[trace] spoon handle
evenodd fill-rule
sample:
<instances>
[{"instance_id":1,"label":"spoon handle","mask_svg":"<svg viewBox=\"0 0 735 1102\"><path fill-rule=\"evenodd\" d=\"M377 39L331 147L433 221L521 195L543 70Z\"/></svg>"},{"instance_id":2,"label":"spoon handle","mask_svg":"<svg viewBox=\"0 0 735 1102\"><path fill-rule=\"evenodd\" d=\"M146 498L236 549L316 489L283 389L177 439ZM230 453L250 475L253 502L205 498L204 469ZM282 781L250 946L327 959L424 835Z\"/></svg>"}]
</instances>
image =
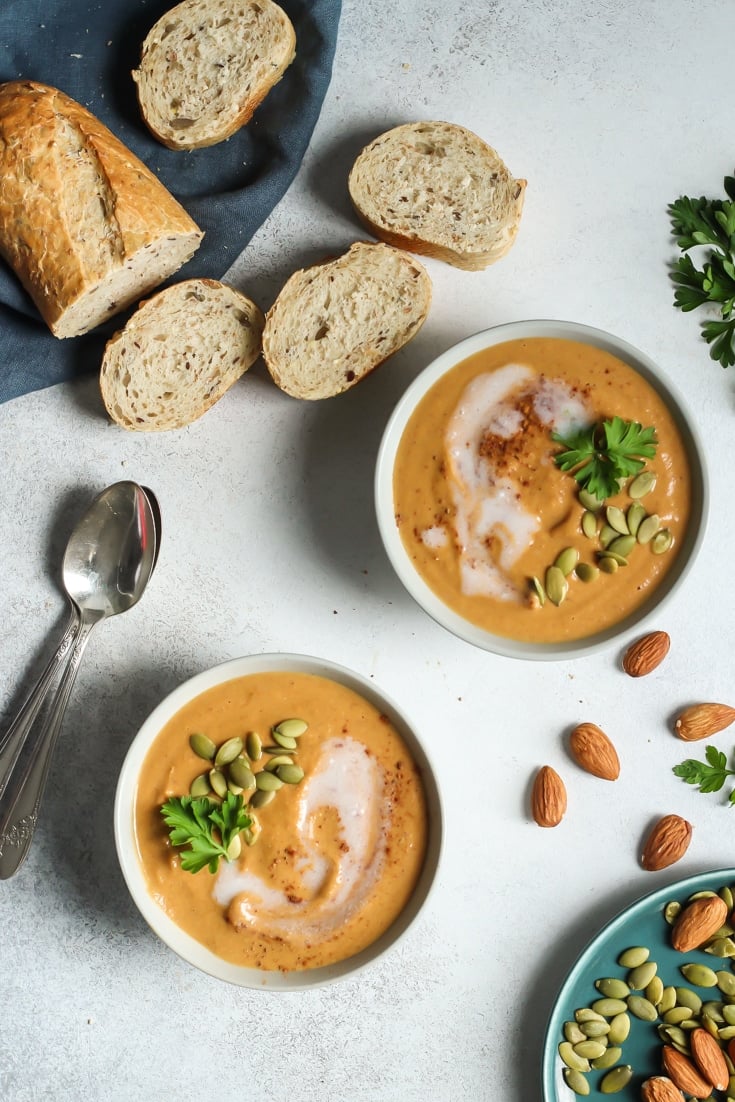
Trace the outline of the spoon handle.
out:
<instances>
[{"instance_id":1,"label":"spoon handle","mask_svg":"<svg viewBox=\"0 0 735 1102\"><path fill-rule=\"evenodd\" d=\"M55 678L59 670L63 670L71 659L73 643L79 630L80 622L78 610L73 605L63 636L55 653L52 657L8 729L0 739L0 799L4 792L10 776L17 762L32 726L51 689Z\"/></svg>"},{"instance_id":2,"label":"spoon handle","mask_svg":"<svg viewBox=\"0 0 735 1102\"><path fill-rule=\"evenodd\" d=\"M8 879L17 871L28 853L33 836L54 748L62 723L68 701L91 631L103 616L100 612L89 615L83 613L74 645L57 689L48 715L37 728L32 729L23 753L8 780L4 791L0 798L0 880Z\"/></svg>"}]
</instances>

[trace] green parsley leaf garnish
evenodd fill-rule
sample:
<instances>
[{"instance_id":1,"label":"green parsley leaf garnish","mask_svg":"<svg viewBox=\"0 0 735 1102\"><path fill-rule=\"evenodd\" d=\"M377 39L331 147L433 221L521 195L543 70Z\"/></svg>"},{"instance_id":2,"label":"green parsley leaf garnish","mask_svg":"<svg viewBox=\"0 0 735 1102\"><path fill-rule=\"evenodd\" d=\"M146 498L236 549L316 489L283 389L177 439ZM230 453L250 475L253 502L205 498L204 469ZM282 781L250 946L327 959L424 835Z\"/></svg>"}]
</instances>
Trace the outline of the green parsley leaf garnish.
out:
<instances>
[{"instance_id":1,"label":"green parsley leaf garnish","mask_svg":"<svg viewBox=\"0 0 735 1102\"><path fill-rule=\"evenodd\" d=\"M716 792L721 790L727 778L735 776L735 770L728 768L726 755L714 746L707 746L705 752L706 761L702 762L695 759L688 759L673 768L674 774L689 784L698 786L699 791L705 793ZM730 805L735 805L735 787L727 798Z\"/></svg>"},{"instance_id":2,"label":"green parsley leaf garnish","mask_svg":"<svg viewBox=\"0 0 735 1102\"><path fill-rule=\"evenodd\" d=\"M710 345L710 357L726 367L735 365L735 177L727 177L723 180L727 199L715 199L682 197L668 207L673 233L683 254L677 261L672 271L672 279L675 285L674 305L686 313L704 304L718 304L722 320L706 321L702 326L702 336ZM701 268L697 268L688 253L688 249L703 245L708 250Z\"/></svg>"},{"instance_id":3,"label":"green parsley leaf garnish","mask_svg":"<svg viewBox=\"0 0 735 1102\"><path fill-rule=\"evenodd\" d=\"M207 866L212 874L218 870L220 856L228 860L228 849L233 839L238 833L251 825L251 819L243 809L242 796L228 793L221 804L206 797L196 798L189 796L170 798L161 808L161 813L168 827L171 842L174 847L186 846L190 848L181 854L181 866L183 870L195 873Z\"/></svg>"},{"instance_id":4,"label":"green parsley leaf garnish","mask_svg":"<svg viewBox=\"0 0 735 1102\"><path fill-rule=\"evenodd\" d=\"M578 430L566 437L554 431L551 438L565 449L555 457L555 463L561 470L571 472L576 481L601 501L619 492L618 480L636 474L644 465L644 459L654 457L657 443L654 427L645 428L638 422L626 421L617 416L609 420Z\"/></svg>"}]
</instances>

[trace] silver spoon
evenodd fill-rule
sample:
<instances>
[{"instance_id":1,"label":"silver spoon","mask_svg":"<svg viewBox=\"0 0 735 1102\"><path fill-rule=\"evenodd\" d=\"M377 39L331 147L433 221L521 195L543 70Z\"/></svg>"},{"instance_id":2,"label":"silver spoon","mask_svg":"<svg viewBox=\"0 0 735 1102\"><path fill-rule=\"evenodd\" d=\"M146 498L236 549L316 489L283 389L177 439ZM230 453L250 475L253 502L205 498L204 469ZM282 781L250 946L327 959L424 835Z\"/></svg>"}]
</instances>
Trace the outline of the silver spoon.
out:
<instances>
[{"instance_id":1,"label":"silver spoon","mask_svg":"<svg viewBox=\"0 0 735 1102\"><path fill-rule=\"evenodd\" d=\"M36 728L32 724L26 731L25 746L16 737L13 746L15 760L0 778L0 879L6 879L18 869L30 847L52 755L72 687L91 631L100 621L129 609L140 599L155 565L157 546L157 533L151 499L135 482L121 482L109 487L96 498L72 533L65 553L62 573L64 586L79 619L62 676L47 718ZM8 741L6 737L0 759L6 764Z\"/></svg>"}]
</instances>

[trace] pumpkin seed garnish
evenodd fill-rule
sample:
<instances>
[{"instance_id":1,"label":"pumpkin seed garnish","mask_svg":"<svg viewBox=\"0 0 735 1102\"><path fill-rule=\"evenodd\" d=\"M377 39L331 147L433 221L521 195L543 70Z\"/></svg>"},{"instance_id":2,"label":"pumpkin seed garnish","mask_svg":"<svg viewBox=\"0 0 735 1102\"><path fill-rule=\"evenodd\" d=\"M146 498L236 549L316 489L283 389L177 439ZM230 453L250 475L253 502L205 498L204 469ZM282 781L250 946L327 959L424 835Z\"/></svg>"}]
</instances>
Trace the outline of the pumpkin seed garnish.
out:
<instances>
[{"instance_id":1,"label":"pumpkin seed garnish","mask_svg":"<svg viewBox=\"0 0 735 1102\"><path fill-rule=\"evenodd\" d=\"M627 558L630 554L636 544L636 538L632 535L621 535L612 541L605 550L610 554L617 554Z\"/></svg>"},{"instance_id":2,"label":"pumpkin seed garnish","mask_svg":"<svg viewBox=\"0 0 735 1102\"><path fill-rule=\"evenodd\" d=\"M658 555L666 553L671 547L673 543L673 535L669 528L663 528L654 535L651 541L651 549L653 553Z\"/></svg>"},{"instance_id":3,"label":"pumpkin seed garnish","mask_svg":"<svg viewBox=\"0 0 735 1102\"><path fill-rule=\"evenodd\" d=\"M284 783L274 774L263 770L256 774L256 788L260 791L275 791L281 788Z\"/></svg>"},{"instance_id":4,"label":"pumpkin seed garnish","mask_svg":"<svg viewBox=\"0 0 735 1102\"><path fill-rule=\"evenodd\" d=\"M262 741L259 735L254 730L247 733L245 740L245 749L250 760L254 762L259 760L262 754Z\"/></svg>"},{"instance_id":5,"label":"pumpkin seed garnish","mask_svg":"<svg viewBox=\"0 0 735 1102\"><path fill-rule=\"evenodd\" d=\"M578 496L580 503L585 510L595 513L601 511L604 501L599 499L589 491L583 488L579 492Z\"/></svg>"},{"instance_id":6,"label":"pumpkin seed garnish","mask_svg":"<svg viewBox=\"0 0 735 1102\"><path fill-rule=\"evenodd\" d=\"M272 731L273 738L280 748L291 750L296 750L298 745L295 737L285 735L276 729Z\"/></svg>"},{"instance_id":7,"label":"pumpkin seed garnish","mask_svg":"<svg viewBox=\"0 0 735 1102\"><path fill-rule=\"evenodd\" d=\"M230 779L243 790L255 788L255 776L253 772L246 761L242 756L238 756L230 764L228 770Z\"/></svg>"},{"instance_id":8,"label":"pumpkin seed garnish","mask_svg":"<svg viewBox=\"0 0 735 1102\"><path fill-rule=\"evenodd\" d=\"M293 758L285 754L277 754L272 757L264 767L266 771L275 772L278 767L282 765L293 765Z\"/></svg>"},{"instance_id":9,"label":"pumpkin seed garnish","mask_svg":"<svg viewBox=\"0 0 735 1102\"><path fill-rule=\"evenodd\" d=\"M577 565L575 569L575 574L582 582L587 583L594 581L599 577L599 567L583 562Z\"/></svg>"},{"instance_id":10,"label":"pumpkin seed garnish","mask_svg":"<svg viewBox=\"0 0 735 1102\"><path fill-rule=\"evenodd\" d=\"M249 803L249 807L258 809L266 806L275 798L276 792L275 790L269 790L257 789L250 798Z\"/></svg>"},{"instance_id":11,"label":"pumpkin seed garnish","mask_svg":"<svg viewBox=\"0 0 735 1102\"><path fill-rule=\"evenodd\" d=\"M243 740L238 737L234 737L227 740L220 746L216 753L214 761L217 768L221 768L231 762L241 754L243 747Z\"/></svg>"},{"instance_id":12,"label":"pumpkin seed garnish","mask_svg":"<svg viewBox=\"0 0 735 1102\"><path fill-rule=\"evenodd\" d=\"M555 559L554 564L562 573L566 577L572 573L579 560L579 553L577 549L573 547L567 547L560 552Z\"/></svg>"},{"instance_id":13,"label":"pumpkin seed garnish","mask_svg":"<svg viewBox=\"0 0 735 1102\"><path fill-rule=\"evenodd\" d=\"M262 831L262 827L258 819L253 813L249 812L250 826L242 831L242 836L247 846L251 846L255 844L259 838ZM261 793L261 795L275 795L269 794Z\"/></svg>"},{"instance_id":14,"label":"pumpkin seed garnish","mask_svg":"<svg viewBox=\"0 0 735 1102\"><path fill-rule=\"evenodd\" d=\"M652 471L644 470L639 473L631 482L628 488L628 494L634 500L639 500L655 488L657 479L656 474Z\"/></svg>"},{"instance_id":15,"label":"pumpkin seed garnish","mask_svg":"<svg viewBox=\"0 0 735 1102\"><path fill-rule=\"evenodd\" d=\"M640 524L636 536L638 543L643 545L647 544L660 529L660 519L658 515L653 514L646 517Z\"/></svg>"},{"instance_id":16,"label":"pumpkin seed garnish","mask_svg":"<svg viewBox=\"0 0 735 1102\"><path fill-rule=\"evenodd\" d=\"M625 535L629 534L628 526L625 514L621 508L614 506L608 506L605 511L607 524L620 534Z\"/></svg>"},{"instance_id":17,"label":"pumpkin seed garnish","mask_svg":"<svg viewBox=\"0 0 735 1102\"><path fill-rule=\"evenodd\" d=\"M537 576L532 576L530 580L530 585L538 600L539 607L543 607L546 600L546 594L542 584Z\"/></svg>"},{"instance_id":18,"label":"pumpkin seed garnish","mask_svg":"<svg viewBox=\"0 0 735 1102\"><path fill-rule=\"evenodd\" d=\"M552 603L558 607L566 597L568 590L568 582L562 570L557 566L552 566L547 569L545 577L545 587L548 598Z\"/></svg>"},{"instance_id":19,"label":"pumpkin seed garnish","mask_svg":"<svg viewBox=\"0 0 735 1102\"><path fill-rule=\"evenodd\" d=\"M189 794L194 798L199 798L208 796L211 791L210 783L207 774L202 774L195 778L190 787Z\"/></svg>"},{"instance_id":20,"label":"pumpkin seed garnish","mask_svg":"<svg viewBox=\"0 0 735 1102\"><path fill-rule=\"evenodd\" d=\"M189 736L189 743L191 748L197 756L210 762L214 757L217 749L215 743L205 735L200 733L195 733Z\"/></svg>"},{"instance_id":21,"label":"pumpkin seed garnish","mask_svg":"<svg viewBox=\"0 0 735 1102\"><path fill-rule=\"evenodd\" d=\"M227 849L227 858L229 861L236 860L240 856L242 849L242 840L240 834L236 834L232 839Z\"/></svg>"},{"instance_id":22,"label":"pumpkin seed garnish","mask_svg":"<svg viewBox=\"0 0 735 1102\"><path fill-rule=\"evenodd\" d=\"M605 573L612 574L618 570L619 564L614 557L603 555L599 561L599 569Z\"/></svg>"},{"instance_id":23,"label":"pumpkin seed garnish","mask_svg":"<svg viewBox=\"0 0 735 1102\"><path fill-rule=\"evenodd\" d=\"M219 796L224 799L228 791L227 780L224 774L219 769L212 769L209 774L209 780L212 790Z\"/></svg>"},{"instance_id":24,"label":"pumpkin seed garnish","mask_svg":"<svg viewBox=\"0 0 735 1102\"><path fill-rule=\"evenodd\" d=\"M304 779L304 771L300 766L293 764L282 764L277 767L276 771L276 775L280 780L286 784L298 784Z\"/></svg>"},{"instance_id":25,"label":"pumpkin seed garnish","mask_svg":"<svg viewBox=\"0 0 735 1102\"><path fill-rule=\"evenodd\" d=\"M308 729L308 725L303 719L295 718L290 718L280 721L273 729L273 734L278 733L285 737L297 739L301 737Z\"/></svg>"},{"instance_id":26,"label":"pumpkin seed garnish","mask_svg":"<svg viewBox=\"0 0 735 1102\"><path fill-rule=\"evenodd\" d=\"M581 522L581 529L583 533L587 538L592 539L597 535L598 523L598 519L595 513L587 509L582 515Z\"/></svg>"},{"instance_id":27,"label":"pumpkin seed garnish","mask_svg":"<svg viewBox=\"0 0 735 1102\"><path fill-rule=\"evenodd\" d=\"M602 547L605 548L615 539L621 534L619 532L608 524L603 524L599 536L599 540Z\"/></svg>"},{"instance_id":28,"label":"pumpkin seed garnish","mask_svg":"<svg viewBox=\"0 0 735 1102\"><path fill-rule=\"evenodd\" d=\"M627 566L629 561L627 557L609 548L600 553L600 567L603 559L612 560L616 562L618 566Z\"/></svg>"},{"instance_id":29,"label":"pumpkin seed garnish","mask_svg":"<svg viewBox=\"0 0 735 1102\"><path fill-rule=\"evenodd\" d=\"M641 522L647 515L645 508L638 502L634 502L628 509L626 515L626 520L628 525L629 531L632 536L636 536Z\"/></svg>"}]
</instances>

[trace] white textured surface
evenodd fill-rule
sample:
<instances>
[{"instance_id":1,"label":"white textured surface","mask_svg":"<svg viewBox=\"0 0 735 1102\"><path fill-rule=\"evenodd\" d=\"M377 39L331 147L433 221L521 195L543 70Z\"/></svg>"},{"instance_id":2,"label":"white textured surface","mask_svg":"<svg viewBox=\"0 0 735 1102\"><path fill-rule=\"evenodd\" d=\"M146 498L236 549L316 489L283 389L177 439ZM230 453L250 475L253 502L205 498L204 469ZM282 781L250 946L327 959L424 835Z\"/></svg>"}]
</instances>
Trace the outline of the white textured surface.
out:
<instances>
[{"instance_id":1,"label":"white textured surface","mask_svg":"<svg viewBox=\"0 0 735 1102\"><path fill-rule=\"evenodd\" d=\"M524 0L432 4L419 0L345 0L333 85L299 179L233 270L235 282L266 308L290 271L361 236L346 200L346 171L361 143L394 123L420 117L448 118L479 132L529 184L521 232L509 256L482 274L428 264L436 295L428 323L413 343L350 394L323 404L299 404L276 391L258 366L202 421L179 433L137 438L105 423L94 380L28 396L0 408L0 595L1 713L8 720L63 619L56 570L73 516L92 493L121 477L136 478L159 493L166 532L156 577L140 606L95 633L75 688L32 855L18 877L0 886L0 1097L5 1101L171 1099L188 1096L308 1102L536 1102L543 1027L558 986L583 943L620 905L680 875L733 864L731 809L680 784L669 768L687 754L666 726L678 708L694 699L733 699L731 549L735 543L731 459L735 376L710 361L695 318L673 311L666 265L673 253L665 205L680 194L720 193L722 176L733 169L731 52L735 9L716 0ZM532 316L563 317L612 330L661 361L684 394L709 447L714 506L706 545L688 584L658 625L672 634L671 657L657 673L636 683L619 672L616 652L569 664L531 665L494 658L448 636L414 606L391 573L376 534L371 497L372 467L381 430L396 399L423 364L454 341L490 324ZM165 692L206 665L243 653L274 649L321 654L370 675L414 717L442 771L448 841L440 882L424 915L395 953L354 981L296 996L265 996L219 985L182 964L150 935L126 895L113 853L111 807L117 770L136 727ZM562 747L562 733L586 718L601 724L617 742L624 766L620 782L608 786L572 768ZM636 858L641 837L655 815L682 812L696 825L691 850L681 865L655 877L640 871ZM542 832L527 819L529 777L543 761L558 767L569 783L570 810L560 829ZM735 736L726 731L715 741L730 752Z\"/></svg>"}]
</instances>

